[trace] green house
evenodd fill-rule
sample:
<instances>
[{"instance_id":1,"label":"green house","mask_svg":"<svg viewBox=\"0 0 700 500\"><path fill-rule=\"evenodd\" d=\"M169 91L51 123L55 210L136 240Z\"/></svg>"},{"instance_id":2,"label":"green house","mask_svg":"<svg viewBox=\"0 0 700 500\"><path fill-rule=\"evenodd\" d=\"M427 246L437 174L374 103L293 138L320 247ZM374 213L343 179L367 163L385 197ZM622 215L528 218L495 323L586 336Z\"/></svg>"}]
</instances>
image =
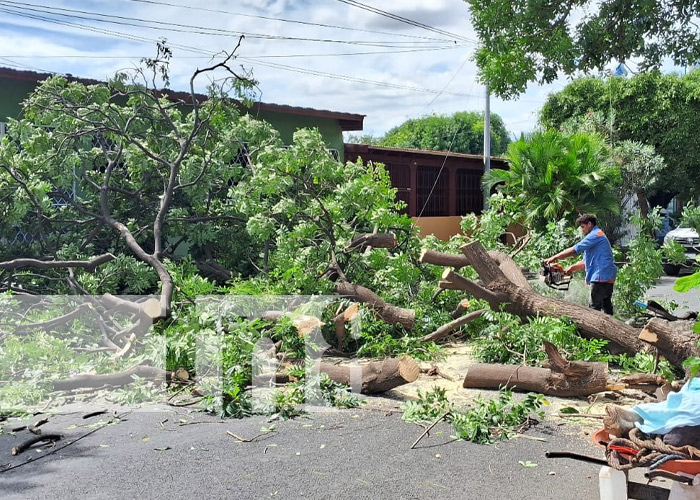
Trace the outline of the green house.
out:
<instances>
[{"instance_id":1,"label":"green house","mask_svg":"<svg viewBox=\"0 0 700 500\"><path fill-rule=\"evenodd\" d=\"M343 131L360 131L363 127L364 115L345 113L284 105L257 102L250 108L242 108L248 113L266 121L279 131L284 142L290 144L295 131L302 128L315 128L319 130L328 147L339 160L344 161ZM51 74L17 70L8 68L0 68L0 135L4 133L5 124L10 117L19 117L21 112L21 103L38 85L42 81L52 76ZM100 81L72 77L69 74L68 79L86 84L96 84ZM189 94L178 92L171 92L173 97L185 99Z\"/></svg>"}]
</instances>

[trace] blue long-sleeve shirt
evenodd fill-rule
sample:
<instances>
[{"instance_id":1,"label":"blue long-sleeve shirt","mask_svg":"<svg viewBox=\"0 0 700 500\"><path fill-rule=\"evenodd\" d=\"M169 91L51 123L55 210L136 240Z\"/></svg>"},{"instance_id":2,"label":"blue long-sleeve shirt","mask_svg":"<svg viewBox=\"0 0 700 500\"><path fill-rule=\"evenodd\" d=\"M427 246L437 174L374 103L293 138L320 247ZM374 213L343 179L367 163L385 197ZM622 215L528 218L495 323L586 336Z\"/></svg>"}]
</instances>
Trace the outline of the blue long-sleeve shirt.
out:
<instances>
[{"instance_id":1,"label":"blue long-sleeve shirt","mask_svg":"<svg viewBox=\"0 0 700 500\"><path fill-rule=\"evenodd\" d=\"M574 245L574 251L578 254L584 253L584 258L586 274L586 283L597 282L614 282L617 274L617 268L615 264L610 243L602 230L595 226L584 239Z\"/></svg>"}]
</instances>

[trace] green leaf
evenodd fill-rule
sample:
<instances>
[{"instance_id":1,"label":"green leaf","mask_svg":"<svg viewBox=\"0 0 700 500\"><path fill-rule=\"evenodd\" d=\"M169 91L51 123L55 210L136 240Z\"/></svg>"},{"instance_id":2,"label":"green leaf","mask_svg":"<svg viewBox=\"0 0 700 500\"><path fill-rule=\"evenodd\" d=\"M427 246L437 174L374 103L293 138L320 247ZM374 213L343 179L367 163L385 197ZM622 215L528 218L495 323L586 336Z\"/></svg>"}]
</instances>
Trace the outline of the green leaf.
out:
<instances>
[{"instance_id":1,"label":"green leaf","mask_svg":"<svg viewBox=\"0 0 700 500\"><path fill-rule=\"evenodd\" d=\"M567 414L576 414L580 413L579 410L573 407L569 406L570 407L565 407L560 410L560 413Z\"/></svg>"},{"instance_id":2,"label":"green leaf","mask_svg":"<svg viewBox=\"0 0 700 500\"><path fill-rule=\"evenodd\" d=\"M522 467L527 468L534 468L538 466L539 465L528 460L526 461L520 461L518 462Z\"/></svg>"},{"instance_id":3,"label":"green leaf","mask_svg":"<svg viewBox=\"0 0 700 500\"><path fill-rule=\"evenodd\" d=\"M700 286L700 272L697 272L689 276L682 277L677 279L673 286L674 290L678 292L686 292L696 287Z\"/></svg>"}]
</instances>

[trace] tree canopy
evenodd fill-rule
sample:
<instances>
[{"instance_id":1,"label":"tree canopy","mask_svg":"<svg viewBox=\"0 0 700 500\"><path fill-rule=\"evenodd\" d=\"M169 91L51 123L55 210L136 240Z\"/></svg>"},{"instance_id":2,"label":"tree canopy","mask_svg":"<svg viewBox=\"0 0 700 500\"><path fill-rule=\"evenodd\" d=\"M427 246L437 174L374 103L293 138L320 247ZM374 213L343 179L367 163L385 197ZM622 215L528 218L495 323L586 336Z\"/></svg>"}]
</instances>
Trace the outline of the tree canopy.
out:
<instances>
[{"instance_id":1,"label":"tree canopy","mask_svg":"<svg viewBox=\"0 0 700 500\"><path fill-rule=\"evenodd\" d=\"M628 79L622 78L603 79L588 77L575 80L563 90L550 96L541 111L540 121L545 127L560 128L567 120L593 113L600 113L613 129L612 142L630 140L653 146L657 154L661 155L669 167L656 185L665 191L688 196L700 195L700 178L697 174L700 145L697 139L700 111L700 71L694 71L684 75L663 75L656 72L641 74Z\"/></svg>"},{"instance_id":2,"label":"tree canopy","mask_svg":"<svg viewBox=\"0 0 700 500\"><path fill-rule=\"evenodd\" d=\"M474 112L458 112L450 116L444 115L433 115L415 119L411 119L388 131L380 141L380 145L396 147L424 149L443 151L448 151L471 154L483 154L483 141L484 123L483 114ZM508 133L502 120L497 114L492 114L490 118L491 128L491 154L500 155L505 152L510 141Z\"/></svg>"},{"instance_id":3,"label":"tree canopy","mask_svg":"<svg viewBox=\"0 0 700 500\"><path fill-rule=\"evenodd\" d=\"M700 34L694 21L697 11L697 3L690 0L667 2L660 0L641 0L633 3L623 0L572 0L565 2L518 0L497 0L486 2L478 0L465 0L470 6L473 25L481 43L476 55L481 78L494 93L504 98L512 97L524 92L529 82L548 83L556 79L559 73L570 75L580 71L587 73L602 68L611 61L625 62L634 58L642 71L658 69L667 56L678 66L689 66L700 61Z\"/></svg>"}]
</instances>

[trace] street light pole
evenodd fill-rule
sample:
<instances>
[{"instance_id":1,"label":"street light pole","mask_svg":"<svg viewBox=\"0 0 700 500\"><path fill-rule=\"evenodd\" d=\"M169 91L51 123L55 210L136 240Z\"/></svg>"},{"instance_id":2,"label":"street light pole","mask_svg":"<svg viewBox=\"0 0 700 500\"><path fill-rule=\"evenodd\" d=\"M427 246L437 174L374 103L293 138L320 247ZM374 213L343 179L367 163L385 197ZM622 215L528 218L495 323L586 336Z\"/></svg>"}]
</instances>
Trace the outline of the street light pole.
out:
<instances>
[{"instance_id":1,"label":"street light pole","mask_svg":"<svg viewBox=\"0 0 700 500\"><path fill-rule=\"evenodd\" d=\"M484 168L484 177L490 170L490 98L488 85L485 88L485 99L484 122L484 150L483 154ZM490 195L489 191L487 187L482 187L483 191L483 210L487 210L489 206L488 200Z\"/></svg>"}]
</instances>

